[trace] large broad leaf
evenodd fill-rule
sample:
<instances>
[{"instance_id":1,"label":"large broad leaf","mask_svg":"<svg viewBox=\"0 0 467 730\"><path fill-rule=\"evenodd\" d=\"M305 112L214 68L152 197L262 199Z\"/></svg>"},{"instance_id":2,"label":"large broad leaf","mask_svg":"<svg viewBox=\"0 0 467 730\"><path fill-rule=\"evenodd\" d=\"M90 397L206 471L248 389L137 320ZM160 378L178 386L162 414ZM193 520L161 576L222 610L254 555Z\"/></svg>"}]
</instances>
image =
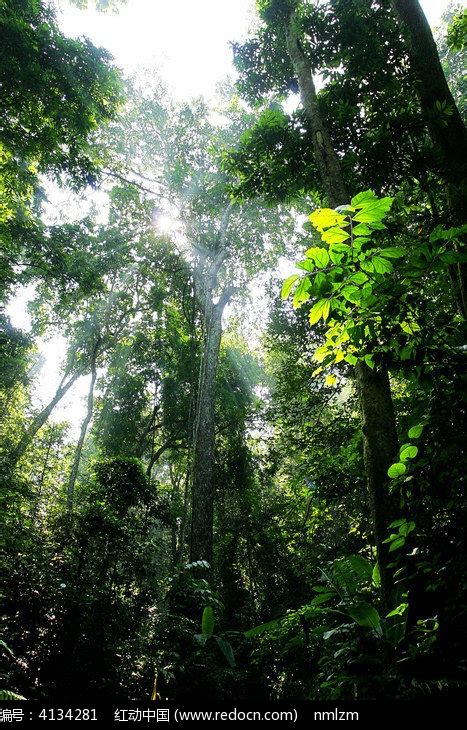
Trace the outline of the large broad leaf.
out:
<instances>
[{"instance_id":1,"label":"large broad leaf","mask_svg":"<svg viewBox=\"0 0 467 730\"><path fill-rule=\"evenodd\" d=\"M374 256L372 259L373 266L376 273L382 274L391 272L394 269L390 261L380 256Z\"/></svg>"},{"instance_id":2,"label":"large broad leaf","mask_svg":"<svg viewBox=\"0 0 467 730\"><path fill-rule=\"evenodd\" d=\"M280 619L276 619L271 621L255 627L244 632L245 638L250 638L261 635L277 627L280 623Z\"/></svg>"},{"instance_id":3,"label":"large broad leaf","mask_svg":"<svg viewBox=\"0 0 467 730\"><path fill-rule=\"evenodd\" d=\"M371 605L364 601L362 601L348 609L348 613L354 620L357 623L361 626L371 628L377 631L381 632L380 617L377 610Z\"/></svg>"},{"instance_id":4,"label":"large broad leaf","mask_svg":"<svg viewBox=\"0 0 467 730\"><path fill-rule=\"evenodd\" d=\"M371 562L367 559L360 555L355 554L348 556L347 560L352 568L359 576L369 578L372 576L373 570L373 566Z\"/></svg>"},{"instance_id":5,"label":"large broad leaf","mask_svg":"<svg viewBox=\"0 0 467 730\"><path fill-rule=\"evenodd\" d=\"M345 241L350 238L350 233L336 226L327 230L322 234L322 238L326 243L331 244L341 244Z\"/></svg>"},{"instance_id":6,"label":"large broad leaf","mask_svg":"<svg viewBox=\"0 0 467 730\"><path fill-rule=\"evenodd\" d=\"M337 225L343 225L346 221L345 215L329 208L322 208L311 213L310 220L314 227L321 233L327 228Z\"/></svg>"},{"instance_id":7,"label":"large broad leaf","mask_svg":"<svg viewBox=\"0 0 467 730\"><path fill-rule=\"evenodd\" d=\"M310 298L311 280L307 277L302 278L295 291L293 298L293 305L294 309L298 308L302 304Z\"/></svg>"},{"instance_id":8,"label":"large broad leaf","mask_svg":"<svg viewBox=\"0 0 467 730\"><path fill-rule=\"evenodd\" d=\"M235 667L235 659L233 651L231 644L227 641L220 637L216 636L215 640L220 648L228 663L231 667Z\"/></svg>"},{"instance_id":9,"label":"large broad leaf","mask_svg":"<svg viewBox=\"0 0 467 730\"><path fill-rule=\"evenodd\" d=\"M309 317L309 321L311 325L317 323L322 317L325 321L329 315L330 309L330 303L329 299L321 299L313 306L310 312Z\"/></svg>"},{"instance_id":10,"label":"large broad leaf","mask_svg":"<svg viewBox=\"0 0 467 730\"><path fill-rule=\"evenodd\" d=\"M375 195L373 191L369 190L359 194L352 199L352 205L359 210L352 220L362 223L375 224L380 224L382 220L391 207L393 199L389 197L379 198Z\"/></svg>"},{"instance_id":11,"label":"large broad leaf","mask_svg":"<svg viewBox=\"0 0 467 730\"><path fill-rule=\"evenodd\" d=\"M289 295L296 281L300 278L298 274L293 274L287 278L283 283L281 293L281 298L286 299Z\"/></svg>"},{"instance_id":12,"label":"large broad leaf","mask_svg":"<svg viewBox=\"0 0 467 730\"><path fill-rule=\"evenodd\" d=\"M202 634L208 637L212 636L214 629L214 614L212 606L206 606L203 611L202 617L201 628Z\"/></svg>"},{"instance_id":13,"label":"large broad leaf","mask_svg":"<svg viewBox=\"0 0 467 730\"><path fill-rule=\"evenodd\" d=\"M321 593L312 599L310 603L311 606L316 606L327 602L332 599L337 595L335 591L330 591Z\"/></svg>"},{"instance_id":14,"label":"large broad leaf","mask_svg":"<svg viewBox=\"0 0 467 730\"><path fill-rule=\"evenodd\" d=\"M400 247L389 247L380 251L380 255L387 258L399 258L405 255L406 251Z\"/></svg>"},{"instance_id":15,"label":"large broad leaf","mask_svg":"<svg viewBox=\"0 0 467 730\"><path fill-rule=\"evenodd\" d=\"M321 268L325 268L329 262L329 255L327 250L323 248L319 247L311 247L306 251L305 255L310 258L315 262L317 266Z\"/></svg>"},{"instance_id":16,"label":"large broad leaf","mask_svg":"<svg viewBox=\"0 0 467 730\"><path fill-rule=\"evenodd\" d=\"M315 269L315 265L312 260L308 258L304 260L297 263L296 262L296 267L306 271L310 273Z\"/></svg>"},{"instance_id":17,"label":"large broad leaf","mask_svg":"<svg viewBox=\"0 0 467 730\"><path fill-rule=\"evenodd\" d=\"M353 227L352 232L354 236L354 237L358 237L365 236L363 237L371 236L373 232L373 229L368 226L368 225L364 223L361 223Z\"/></svg>"}]
</instances>

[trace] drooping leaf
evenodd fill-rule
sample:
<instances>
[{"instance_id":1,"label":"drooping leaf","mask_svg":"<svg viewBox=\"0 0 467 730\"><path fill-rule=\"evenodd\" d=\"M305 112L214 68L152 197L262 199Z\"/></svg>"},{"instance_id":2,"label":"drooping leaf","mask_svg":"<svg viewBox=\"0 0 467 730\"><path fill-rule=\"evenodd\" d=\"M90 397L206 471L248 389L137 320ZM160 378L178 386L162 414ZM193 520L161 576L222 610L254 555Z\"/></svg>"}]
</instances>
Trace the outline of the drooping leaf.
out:
<instances>
[{"instance_id":1,"label":"drooping leaf","mask_svg":"<svg viewBox=\"0 0 467 730\"><path fill-rule=\"evenodd\" d=\"M380 622L380 617L378 611L370 604L364 601L362 601L347 610L349 614L355 622L364 627L368 627L378 631L381 631Z\"/></svg>"},{"instance_id":2,"label":"drooping leaf","mask_svg":"<svg viewBox=\"0 0 467 730\"><path fill-rule=\"evenodd\" d=\"M405 255L405 250L401 247L389 247L382 250L379 255L387 258L399 258Z\"/></svg>"},{"instance_id":3,"label":"drooping leaf","mask_svg":"<svg viewBox=\"0 0 467 730\"><path fill-rule=\"evenodd\" d=\"M271 621L257 626L244 632L245 638L252 638L256 636L262 635L262 634L274 629L280 624L280 619L275 619Z\"/></svg>"},{"instance_id":4,"label":"drooping leaf","mask_svg":"<svg viewBox=\"0 0 467 730\"><path fill-rule=\"evenodd\" d=\"M305 255L310 258L315 262L317 266L321 268L325 268L329 262L329 254L327 250L323 248L319 247L312 247L307 250Z\"/></svg>"},{"instance_id":5,"label":"drooping leaf","mask_svg":"<svg viewBox=\"0 0 467 730\"><path fill-rule=\"evenodd\" d=\"M373 571L373 567L370 561L362 556L357 554L352 554L347 559L349 563L355 572L360 576L368 578L372 576Z\"/></svg>"},{"instance_id":6,"label":"drooping leaf","mask_svg":"<svg viewBox=\"0 0 467 730\"><path fill-rule=\"evenodd\" d=\"M216 635L215 640L227 661L230 667L235 667L236 663L235 658L231 644L227 641L221 637L217 636Z\"/></svg>"},{"instance_id":7,"label":"drooping leaf","mask_svg":"<svg viewBox=\"0 0 467 730\"><path fill-rule=\"evenodd\" d=\"M309 315L309 321L311 325L316 324L322 317L325 321L329 315L330 309L330 303L329 299L322 299L315 303L315 304L312 308Z\"/></svg>"},{"instance_id":8,"label":"drooping leaf","mask_svg":"<svg viewBox=\"0 0 467 730\"><path fill-rule=\"evenodd\" d=\"M304 277L306 278L302 278L294 293L293 300L293 305L294 309L298 308L302 304L307 301L310 297L310 293L311 283L308 277Z\"/></svg>"},{"instance_id":9,"label":"drooping leaf","mask_svg":"<svg viewBox=\"0 0 467 730\"><path fill-rule=\"evenodd\" d=\"M203 611L201 625L201 630L202 634L208 637L212 636L214 629L214 612L212 606L206 606Z\"/></svg>"},{"instance_id":10,"label":"drooping leaf","mask_svg":"<svg viewBox=\"0 0 467 730\"><path fill-rule=\"evenodd\" d=\"M382 274L391 272L393 269L393 265L386 259L381 256L375 256L371 259L376 273Z\"/></svg>"},{"instance_id":11,"label":"drooping leaf","mask_svg":"<svg viewBox=\"0 0 467 730\"><path fill-rule=\"evenodd\" d=\"M298 274L293 274L287 278L284 282L282 286L281 293L281 299L285 299L289 296L296 281L300 278Z\"/></svg>"}]
</instances>

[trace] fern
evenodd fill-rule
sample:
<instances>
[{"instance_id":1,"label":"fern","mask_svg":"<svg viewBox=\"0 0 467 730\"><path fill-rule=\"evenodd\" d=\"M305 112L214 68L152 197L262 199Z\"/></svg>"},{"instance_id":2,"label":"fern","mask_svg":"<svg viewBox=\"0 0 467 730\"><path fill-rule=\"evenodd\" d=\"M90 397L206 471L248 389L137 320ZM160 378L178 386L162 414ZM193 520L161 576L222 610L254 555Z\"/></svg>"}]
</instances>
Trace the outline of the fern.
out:
<instances>
[{"instance_id":1,"label":"fern","mask_svg":"<svg viewBox=\"0 0 467 730\"><path fill-rule=\"evenodd\" d=\"M0 701L1 701L27 700L26 699L25 697L10 690L0 690Z\"/></svg>"}]
</instances>

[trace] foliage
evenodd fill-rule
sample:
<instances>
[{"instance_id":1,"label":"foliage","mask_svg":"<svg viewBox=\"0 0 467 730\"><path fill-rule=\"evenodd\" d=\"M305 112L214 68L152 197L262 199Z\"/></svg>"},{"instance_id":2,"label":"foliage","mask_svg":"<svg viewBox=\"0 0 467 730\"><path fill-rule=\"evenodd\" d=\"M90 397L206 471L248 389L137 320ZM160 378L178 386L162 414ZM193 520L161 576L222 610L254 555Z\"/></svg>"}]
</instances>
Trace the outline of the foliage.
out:
<instances>
[{"instance_id":1,"label":"foliage","mask_svg":"<svg viewBox=\"0 0 467 730\"><path fill-rule=\"evenodd\" d=\"M464 225L453 225L437 149L427 136L427 119L418 102L418 80L387 0L260 0L257 25L243 44L233 44L238 84L224 83L215 102L174 100L152 68L121 82L107 51L61 33L49 3L36 0L0 2L0 239L1 302L12 315L0 314L0 500L2 519L2 699L72 702L89 696L102 701L156 699L189 700L422 699L427 695L452 698L466 689L467 595L464 439L465 413ZM381 472L392 513L380 528L388 564L378 563L375 534L353 365L388 369L400 443ZM319 87L316 102L341 167L350 202L333 210L325 205L310 122L300 105L286 38L292 12L303 55ZM198 456L212 467L213 561L191 560L195 456L202 400L210 388L215 441ZM452 5L438 32L440 58L461 112L466 107L462 54L465 14ZM209 338L214 315L224 305L219 344ZM29 328L16 326L17 307L28 298ZM439 101L432 112L442 125L451 112ZM119 3L75 1L79 7L118 8ZM58 375L52 376L50 351L57 353ZM214 362L208 389L204 375Z\"/></svg>"}]
</instances>

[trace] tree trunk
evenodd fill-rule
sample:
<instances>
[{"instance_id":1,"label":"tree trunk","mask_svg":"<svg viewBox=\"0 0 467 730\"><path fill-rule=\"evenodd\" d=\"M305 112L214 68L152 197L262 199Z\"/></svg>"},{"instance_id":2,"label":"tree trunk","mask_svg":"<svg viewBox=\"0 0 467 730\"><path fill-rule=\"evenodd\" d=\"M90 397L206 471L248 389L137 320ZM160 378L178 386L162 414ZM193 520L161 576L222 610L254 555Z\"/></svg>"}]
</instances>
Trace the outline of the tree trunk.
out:
<instances>
[{"instance_id":1,"label":"tree trunk","mask_svg":"<svg viewBox=\"0 0 467 730\"><path fill-rule=\"evenodd\" d=\"M467 161L467 136L465 124L448 85L430 27L418 0L390 0L400 25L402 34L407 45L412 67L417 79L417 91L421 107L433 145L441 176L447 184L446 192L450 215L450 225L463 225L467 206L466 193ZM457 277L454 277L453 286L460 299L464 316L467 316L466 270L465 264L457 264Z\"/></svg>"},{"instance_id":2,"label":"tree trunk","mask_svg":"<svg viewBox=\"0 0 467 730\"><path fill-rule=\"evenodd\" d=\"M362 421L365 474L369 497L372 521L374 530L377 557L381 578L381 589L383 604L389 607L391 583L386 567L389 560L388 547L383 541L386 537L388 526L393 518L393 512L388 487L387 470L394 460L398 450L398 442L395 424L395 418L387 370L372 370L364 363L359 362L355 367Z\"/></svg>"},{"instance_id":3,"label":"tree trunk","mask_svg":"<svg viewBox=\"0 0 467 730\"><path fill-rule=\"evenodd\" d=\"M430 27L418 0L390 0L400 25L402 34L407 45L413 69L417 78L417 91L420 102L433 143L441 154L442 173L445 180L459 186L465 179L467 160L467 137L464 123L448 85ZM437 113L437 102L448 107L449 114Z\"/></svg>"},{"instance_id":4,"label":"tree trunk","mask_svg":"<svg viewBox=\"0 0 467 730\"><path fill-rule=\"evenodd\" d=\"M76 448L73 462L70 474L67 492L67 509L71 511L73 507L75 485L78 474L83 447L87 431L93 415L94 396L94 392L97 375L96 356L97 358L97 346L94 350L91 365L91 380L87 400L87 409L86 414L81 426L80 434Z\"/></svg>"},{"instance_id":5,"label":"tree trunk","mask_svg":"<svg viewBox=\"0 0 467 730\"><path fill-rule=\"evenodd\" d=\"M206 326L204 349L201 365L194 430L192 481L192 511L190 561L206 560L212 566L213 544L214 486L213 480L215 433L215 399L218 362L222 331L222 306L209 302L206 307L205 328Z\"/></svg>"},{"instance_id":6,"label":"tree trunk","mask_svg":"<svg viewBox=\"0 0 467 730\"><path fill-rule=\"evenodd\" d=\"M82 374L82 372L75 372L67 382L65 382L66 374L63 378L54 396L47 406L34 418L19 442L10 455L10 463L13 467L24 454L36 434L45 423L53 410L75 382Z\"/></svg>"},{"instance_id":7,"label":"tree trunk","mask_svg":"<svg viewBox=\"0 0 467 730\"><path fill-rule=\"evenodd\" d=\"M372 523L381 577L381 594L384 606L388 605L391 583L386 567L386 554L384 542L391 517L387 470L394 460L398 447L396 424L388 375L386 370L372 370L365 363L361 362L355 366L362 420L365 473L371 508ZM343 177L339 158L334 149L328 131L320 113L310 64L300 45L295 26L295 18L292 13L287 30L287 48L298 81L302 103L311 126L316 162L329 204L334 207L350 202Z\"/></svg>"}]
</instances>

